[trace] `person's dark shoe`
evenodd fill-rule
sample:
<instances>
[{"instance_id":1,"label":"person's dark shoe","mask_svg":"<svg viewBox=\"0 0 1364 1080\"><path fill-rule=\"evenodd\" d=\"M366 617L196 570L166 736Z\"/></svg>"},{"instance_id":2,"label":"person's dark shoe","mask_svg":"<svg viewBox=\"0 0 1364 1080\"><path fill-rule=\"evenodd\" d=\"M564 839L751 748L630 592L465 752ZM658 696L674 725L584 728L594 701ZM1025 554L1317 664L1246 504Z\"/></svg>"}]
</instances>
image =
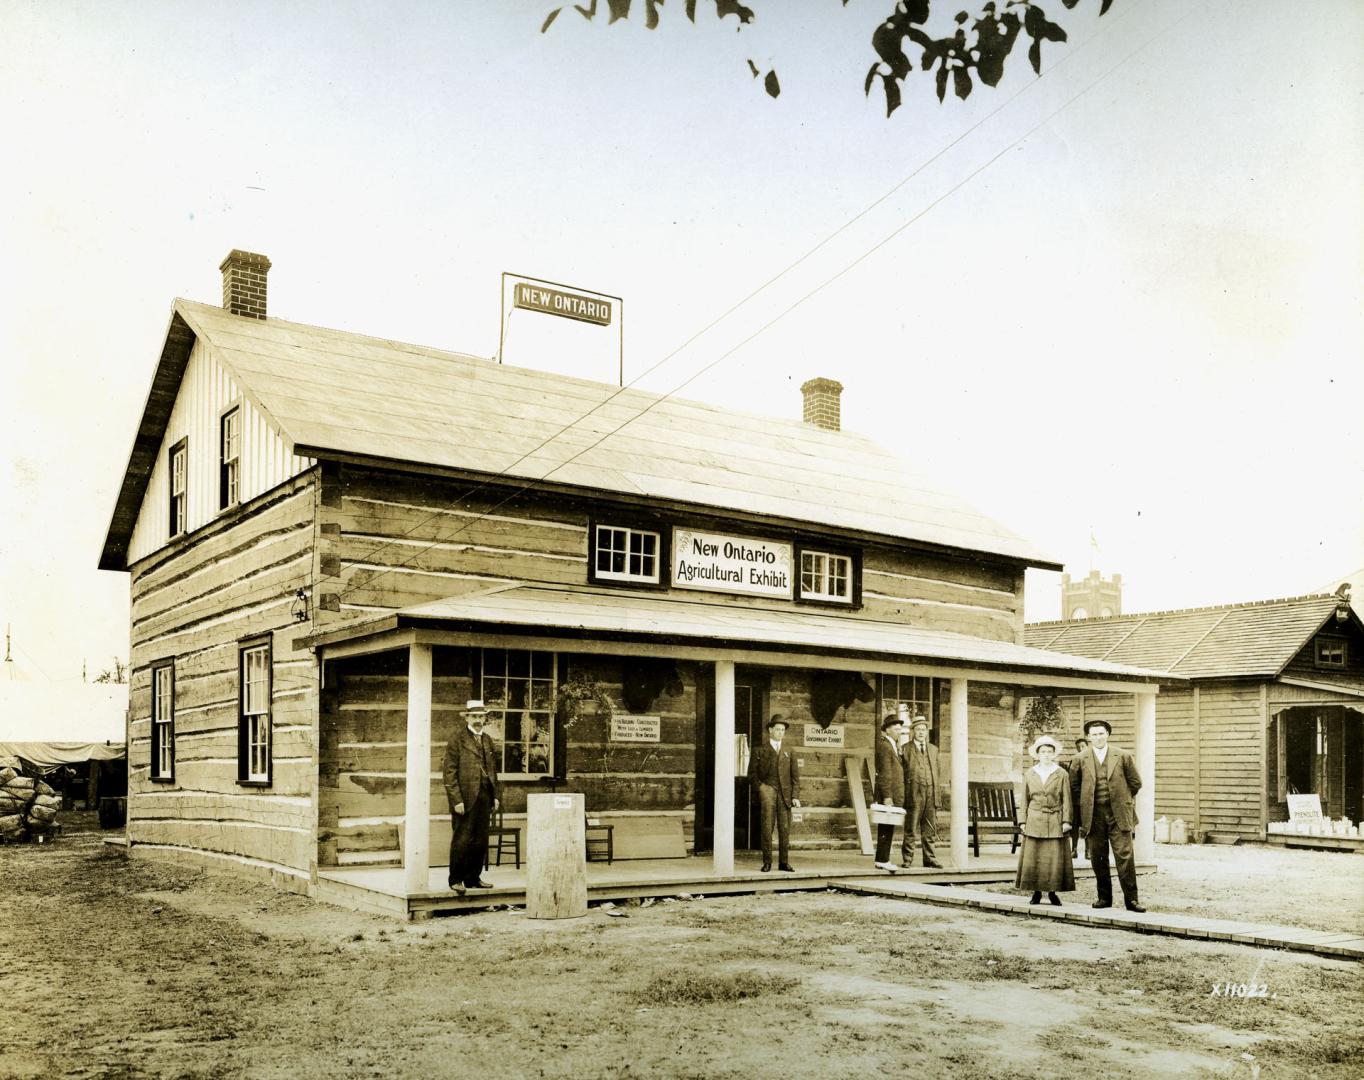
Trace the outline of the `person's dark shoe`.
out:
<instances>
[{"instance_id":1,"label":"person's dark shoe","mask_svg":"<svg viewBox=\"0 0 1364 1080\"><path fill-rule=\"evenodd\" d=\"M1062 906L1062 902L1055 892L1049 892L1048 897L1050 904L1054 906Z\"/></svg>"},{"instance_id":2,"label":"person's dark shoe","mask_svg":"<svg viewBox=\"0 0 1364 1080\"><path fill-rule=\"evenodd\" d=\"M795 868L788 863L781 863L778 868L780 871L789 872L795 872Z\"/></svg>"},{"instance_id":3,"label":"person's dark shoe","mask_svg":"<svg viewBox=\"0 0 1364 1080\"><path fill-rule=\"evenodd\" d=\"M459 883L449 883L447 887L458 896L465 896L465 885Z\"/></svg>"},{"instance_id":4,"label":"person's dark shoe","mask_svg":"<svg viewBox=\"0 0 1364 1080\"><path fill-rule=\"evenodd\" d=\"M467 888L486 889L490 889L494 887L492 883L487 882L482 879L480 879L474 883L468 883Z\"/></svg>"},{"instance_id":5,"label":"person's dark shoe","mask_svg":"<svg viewBox=\"0 0 1364 1080\"><path fill-rule=\"evenodd\" d=\"M1040 903L1041 897L1041 893L1035 891L1032 895L1028 902L1031 905L1036 905Z\"/></svg>"},{"instance_id":6,"label":"person's dark shoe","mask_svg":"<svg viewBox=\"0 0 1364 1080\"><path fill-rule=\"evenodd\" d=\"M771 871L772 867L771 862L765 862L760 866L760 871L765 873Z\"/></svg>"},{"instance_id":7,"label":"person's dark shoe","mask_svg":"<svg viewBox=\"0 0 1364 1080\"><path fill-rule=\"evenodd\" d=\"M1112 907L1112 901L1095 901L1091 906L1096 909L1104 909Z\"/></svg>"},{"instance_id":8,"label":"person's dark shoe","mask_svg":"<svg viewBox=\"0 0 1364 1080\"><path fill-rule=\"evenodd\" d=\"M1144 913L1148 910L1135 901L1130 901L1125 904L1126 910L1137 913Z\"/></svg>"},{"instance_id":9,"label":"person's dark shoe","mask_svg":"<svg viewBox=\"0 0 1364 1080\"><path fill-rule=\"evenodd\" d=\"M939 869L943 868L942 864L935 860L926 859L923 864L925 868Z\"/></svg>"},{"instance_id":10,"label":"person's dark shoe","mask_svg":"<svg viewBox=\"0 0 1364 1080\"><path fill-rule=\"evenodd\" d=\"M911 861L903 861L898 865L903 869L910 869L914 866Z\"/></svg>"}]
</instances>

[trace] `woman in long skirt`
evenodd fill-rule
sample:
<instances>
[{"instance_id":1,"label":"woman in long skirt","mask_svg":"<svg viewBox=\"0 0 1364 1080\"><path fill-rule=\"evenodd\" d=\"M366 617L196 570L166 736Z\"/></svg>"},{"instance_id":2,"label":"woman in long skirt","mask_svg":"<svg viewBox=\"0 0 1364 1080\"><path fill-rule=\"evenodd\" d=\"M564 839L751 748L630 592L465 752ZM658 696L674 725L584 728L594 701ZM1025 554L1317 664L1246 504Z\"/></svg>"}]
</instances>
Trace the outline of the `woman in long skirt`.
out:
<instances>
[{"instance_id":1,"label":"woman in long skirt","mask_svg":"<svg viewBox=\"0 0 1364 1080\"><path fill-rule=\"evenodd\" d=\"M1032 890L1030 904L1040 903L1042 893L1047 892L1051 904L1061 906L1057 892L1075 890L1075 885L1069 834L1073 826L1072 798L1068 772L1056 763L1060 745L1050 735L1042 735L1032 745L1031 752L1038 763L1024 772L1024 795L1021 821L1023 838L1015 884L1016 888Z\"/></svg>"}]
</instances>

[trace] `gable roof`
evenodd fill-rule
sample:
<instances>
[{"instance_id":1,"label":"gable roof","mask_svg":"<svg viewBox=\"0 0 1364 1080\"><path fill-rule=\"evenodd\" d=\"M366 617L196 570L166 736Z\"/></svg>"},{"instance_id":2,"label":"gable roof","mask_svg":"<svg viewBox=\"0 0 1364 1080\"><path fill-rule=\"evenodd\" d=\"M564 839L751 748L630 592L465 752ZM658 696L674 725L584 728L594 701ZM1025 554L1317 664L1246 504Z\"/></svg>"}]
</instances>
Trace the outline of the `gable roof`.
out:
<instances>
[{"instance_id":1,"label":"gable roof","mask_svg":"<svg viewBox=\"0 0 1364 1080\"><path fill-rule=\"evenodd\" d=\"M1119 663L1161 669L1189 677L1277 676L1327 622L1333 619L1341 599L1331 594L1193 609L1118 616L1109 618L1032 623L1025 626L1025 643L1029 646Z\"/></svg>"},{"instance_id":2,"label":"gable roof","mask_svg":"<svg viewBox=\"0 0 1364 1080\"><path fill-rule=\"evenodd\" d=\"M246 395L302 456L435 468L476 475L506 475L559 488L594 490L827 526L965 552L986 553L1034 566L1060 570L1060 565L997 522L912 473L901 460L864 436L508 365L456 353L279 320L241 317L214 306L178 300L106 541L101 568L120 568L164 428L190 349L197 338L227 368Z\"/></svg>"}]
</instances>

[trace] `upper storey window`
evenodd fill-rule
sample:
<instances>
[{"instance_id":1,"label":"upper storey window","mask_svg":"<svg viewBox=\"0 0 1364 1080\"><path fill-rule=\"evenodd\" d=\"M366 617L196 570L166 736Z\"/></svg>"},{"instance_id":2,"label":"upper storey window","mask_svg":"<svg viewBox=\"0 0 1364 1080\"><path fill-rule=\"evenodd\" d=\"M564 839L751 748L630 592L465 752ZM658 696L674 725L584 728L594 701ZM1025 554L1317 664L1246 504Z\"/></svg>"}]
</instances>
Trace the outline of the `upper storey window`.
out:
<instances>
[{"instance_id":1,"label":"upper storey window","mask_svg":"<svg viewBox=\"0 0 1364 1080\"><path fill-rule=\"evenodd\" d=\"M219 509L226 509L237 504L240 497L240 408L234 407L222 415L220 423Z\"/></svg>"},{"instance_id":2,"label":"upper storey window","mask_svg":"<svg viewBox=\"0 0 1364 1080\"><path fill-rule=\"evenodd\" d=\"M600 580L656 584L660 582L660 533L613 525L596 525L594 532L593 566L595 579Z\"/></svg>"},{"instance_id":3,"label":"upper storey window","mask_svg":"<svg viewBox=\"0 0 1364 1080\"><path fill-rule=\"evenodd\" d=\"M170 449L168 458L169 480L169 537L176 537L187 530L187 439L182 439Z\"/></svg>"},{"instance_id":4,"label":"upper storey window","mask_svg":"<svg viewBox=\"0 0 1364 1080\"><path fill-rule=\"evenodd\" d=\"M1324 668L1344 668L1346 664L1346 642L1344 638L1318 637L1315 641L1315 660L1316 666Z\"/></svg>"},{"instance_id":5,"label":"upper storey window","mask_svg":"<svg viewBox=\"0 0 1364 1080\"><path fill-rule=\"evenodd\" d=\"M801 552L801 598L846 603L852 603L853 560L848 556L825 552L805 550Z\"/></svg>"}]
</instances>

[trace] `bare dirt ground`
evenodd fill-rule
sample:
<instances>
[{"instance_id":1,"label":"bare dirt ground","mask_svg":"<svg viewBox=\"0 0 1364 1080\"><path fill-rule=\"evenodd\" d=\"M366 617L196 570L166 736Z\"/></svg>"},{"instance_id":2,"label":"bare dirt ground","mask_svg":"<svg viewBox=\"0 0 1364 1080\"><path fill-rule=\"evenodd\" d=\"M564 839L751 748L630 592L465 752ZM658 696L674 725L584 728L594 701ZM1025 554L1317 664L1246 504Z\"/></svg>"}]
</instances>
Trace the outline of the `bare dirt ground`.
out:
<instances>
[{"instance_id":1,"label":"bare dirt ground","mask_svg":"<svg viewBox=\"0 0 1364 1080\"><path fill-rule=\"evenodd\" d=\"M508 910L407 925L334 909L225 872L124 855L71 825L57 845L0 848L0 982L7 1006L0 1029L0 1077L440 1076L527 1077L832 1077L896 1075L1004 1080L1026 1077L1359 1077L1364 1071L1364 975L1359 964L830 893L676 901L626 908L621 919L594 908L585 919L538 923ZM1317 886L1335 890L1342 862L1297 880L1275 875L1278 904L1320 908ZM1215 983L1262 983L1270 996L1246 999L1212 994ZM1228 918L1248 917L1240 888L1215 895Z\"/></svg>"}]
</instances>

